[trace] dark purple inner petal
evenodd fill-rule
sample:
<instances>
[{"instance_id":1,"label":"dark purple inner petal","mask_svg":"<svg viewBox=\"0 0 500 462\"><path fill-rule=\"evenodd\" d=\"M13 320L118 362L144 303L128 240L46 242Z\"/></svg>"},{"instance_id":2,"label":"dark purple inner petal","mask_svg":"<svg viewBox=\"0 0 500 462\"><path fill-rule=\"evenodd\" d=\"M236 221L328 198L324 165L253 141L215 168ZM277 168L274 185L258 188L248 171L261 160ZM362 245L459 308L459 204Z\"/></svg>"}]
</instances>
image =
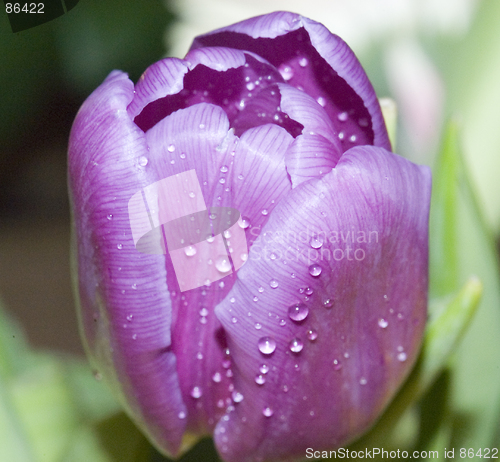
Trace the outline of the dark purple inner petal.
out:
<instances>
[{"instance_id":1,"label":"dark purple inner petal","mask_svg":"<svg viewBox=\"0 0 500 462\"><path fill-rule=\"evenodd\" d=\"M254 127L266 124L274 124L282 127L295 138L302 133L304 126L298 122L292 119L280 109L281 94L277 85L272 85L262 89L253 97L246 102L243 109L230 121L231 127L235 128L235 134L239 136L248 129Z\"/></svg>"},{"instance_id":2,"label":"dark purple inner petal","mask_svg":"<svg viewBox=\"0 0 500 462\"><path fill-rule=\"evenodd\" d=\"M250 51L259 55L275 66L280 72L286 83L304 91L317 100L319 104L323 106L335 126L344 151L356 145L374 144L374 133L372 128L371 117L361 98L349 85L344 79L340 77L320 55L312 45L308 33L302 28L274 38L259 38L255 39L247 35L233 32L221 32L196 38L203 46L216 46L226 42L233 48Z\"/></svg>"},{"instance_id":3,"label":"dark purple inner petal","mask_svg":"<svg viewBox=\"0 0 500 462\"><path fill-rule=\"evenodd\" d=\"M279 109L280 93L275 84L284 80L274 67L247 54L245 66L234 68L221 72L210 68L204 65L198 65L184 76L184 87L182 91L174 95L169 95L148 104L133 121L145 132L151 128L164 118L176 111L202 102L214 104L222 107L228 116L230 125L238 136L248 129L253 127L272 123L283 127L294 137L298 136L303 129L302 125L292 120Z\"/></svg>"}]
</instances>

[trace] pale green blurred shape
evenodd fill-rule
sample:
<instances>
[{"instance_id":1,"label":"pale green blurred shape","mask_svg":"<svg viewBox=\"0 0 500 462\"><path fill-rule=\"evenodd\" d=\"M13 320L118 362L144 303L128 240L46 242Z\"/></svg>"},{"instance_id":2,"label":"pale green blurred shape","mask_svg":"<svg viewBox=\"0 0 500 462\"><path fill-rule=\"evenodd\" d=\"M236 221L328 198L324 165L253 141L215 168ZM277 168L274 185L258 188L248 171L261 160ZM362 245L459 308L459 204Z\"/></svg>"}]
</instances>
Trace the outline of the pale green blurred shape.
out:
<instances>
[{"instance_id":1,"label":"pale green blurred shape","mask_svg":"<svg viewBox=\"0 0 500 462\"><path fill-rule=\"evenodd\" d=\"M500 232L500 132L499 128L500 118L500 2L496 0L482 0L471 30L458 45L452 56L453 66L447 71L448 97L450 111L458 116L463 130L463 149L465 160L475 190L477 190L479 202L488 224L498 236Z\"/></svg>"}]
</instances>

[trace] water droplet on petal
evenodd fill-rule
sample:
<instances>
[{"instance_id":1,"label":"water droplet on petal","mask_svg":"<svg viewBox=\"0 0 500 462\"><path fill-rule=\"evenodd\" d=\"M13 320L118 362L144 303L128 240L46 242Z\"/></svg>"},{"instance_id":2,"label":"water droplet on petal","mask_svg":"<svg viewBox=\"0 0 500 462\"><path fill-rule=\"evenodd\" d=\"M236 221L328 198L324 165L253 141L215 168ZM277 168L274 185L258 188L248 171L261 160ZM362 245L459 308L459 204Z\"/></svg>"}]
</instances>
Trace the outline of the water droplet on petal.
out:
<instances>
[{"instance_id":1,"label":"water droplet on petal","mask_svg":"<svg viewBox=\"0 0 500 462\"><path fill-rule=\"evenodd\" d=\"M267 374L269 370L269 366L265 364L263 364L259 367L259 371L263 374Z\"/></svg>"},{"instance_id":2,"label":"water droplet on petal","mask_svg":"<svg viewBox=\"0 0 500 462\"><path fill-rule=\"evenodd\" d=\"M327 308L331 308L333 305L334 304L333 299L327 298L329 299L326 299L323 303L324 307Z\"/></svg>"},{"instance_id":3,"label":"water droplet on petal","mask_svg":"<svg viewBox=\"0 0 500 462\"><path fill-rule=\"evenodd\" d=\"M271 417L274 413L274 411L269 407L265 407L262 412L265 417Z\"/></svg>"},{"instance_id":4,"label":"water droplet on petal","mask_svg":"<svg viewBox=\"0 0 500 462\"><path fill-rule=\"evenodd\" d=\"M145 167L148 163L148 161L147 157L143 156L140 156L138 160L138 162L141 167Z\"/></svg>"},{"instance_id":5,"label":"water droplet on petal","mask_svg":"<svg viewBox=\"0 0 500 462\"><path fill-rule=\"evenodd\" d=\"M320 276L322 271L322 267L318 264L312 264L314 265L310 265L308 269L309 270L309 274L314 277L318 277Z\"/></svg>"},{"instance_id":6,"label":"water droplet on petal","mask_svg":"<svg viewBox=\"0 0 500 462\"><path fill-rule=\"evenodd\" d=\"M192 191L188 193L188 196L191 198L195 198L195 193Z\"/></svg>"},{"instance_id":7,"label":"water droplet on petal","mask_svg":"<svg viewBox=\"0 0 500 462\"><path fill-rule=\"evenodd\" d=\"M186 417L186 413L184 411L180 411L178 414L178 418L181 419L185 419Z\"/></svg>"},{"instance_id":8,"label":"water droplet on petal","mask_svg":"<svg viewBox=\"0 0 500 462\"><path fill-rule=\"evenodd\" d=\"M120 249L124 248L123 247L123 246L120 242L118 245L117 243L117 248Z\"/></svg>"},{"instance_id":9,"label":"water droplet on petal","mask_svg":"<svg viewBox=\"0 0 500 462\"><path fill-rule=\"evenodd\" d=\"M193 398L198 399L202 396L202 391L200 387L196 386L194 387L193 387L190 393L190 394Z\"/></svg>"},{"instance_id":10,"label":"water droplet on petal","mask_svg":"<svg viewBox=\"0 0 500 462\"><path fill-rule=\"evenodd\" d=\"M175 150L175 146L172 144L170 144L167 149L170 152L174 152Z\"/></svg>"},{"instance_id":11,"label":"water droplet on petal","mask_svg":"<svg viewBox=\"0 0 500 462\"><path fill-rule=\"evenodd\" d=\"M264 291L264 289L261 285L258 289L259 293L263 293Z\"/></svg>"},{"instance_id":12,"label":"water droplet on petal","mask_svg":"<svg viewBox=\"0 0 500 462\"><path fill-rule=\"evenodd\" d=\"M305 290L305 294L309 296L313 294L313 289L309 287L308 286Z\"/></svg>"},{"instance_id":13,"label":"water droplet on petal","mask_svg":"<svg viewBox=\"0 0 500 462\"><path fill-rule=\"evenodd\" d=\"M315 249L317 249L321 248L324 242L324 240L322 236L320 235L313 235L311 238L310 243L311 247Z\"/></svg>"},{"instance_id":14,"label":"water droplet on petal","mask_svg":"<svg viewBox=\"0 0 500 462\"><path fill-rule=\"evenodd\" d=\"M333 362L333 366L334 370L338 371L339 370L342 368L342 364L341 364L340 360L336 359Z\"/></svg>"},{"instance_id":15,"label":"water droplet on petal","mask_svg":"<svg viewBox=\"0 0 500 462\"><path fill-rule=\"evenodd\" d=\"M112 214L108 214L107 217L108 220L112 220L113 216Z\"/></svg>"},{"instance_id":16,"label":"water droplet on petal","mask_svg":"<svg viewBox=\"0 0 500 462\"><path fill-rule=\"evenodd\" d=\"M262 215L266 216L268 215L268 211L267 209L263 209L261 213L262 213Z\"/></svg>"},{"instance_id":17,"label":"water droplet on petal","mask_svg":"<svg viewBox=\"0 0 500 462\"><path fill-rule=\"evenodd\" d=\"M226 180L224 179L226 178L220 178L219 181L220 184L224 184Z\"/></svg>"},{"instance_id":18,"label":"water droplet on petal","mask_svg":"<svg viewBox=\"0 0 500 462\"><path fill-rule=\"evenodd\" d=\"M307 331L307 338L311 341L313 341L317 339L318 335L318 333L316 329L312 328Z\"/></svg>"},{"instance_id":19,"label":"water droplet on petal","mask_svg":"<svg viewBox=\"0 0 500 462\"><path fill-rule=\"evenodd\" d=\"M309 310L307 306L303 303L297 303L293 305L291 305L288 309L288 314L290 318L294 321L299 322L305 320L309 313Z\"/></svg>"},{"instance_id":20,"label":"water droplet on petal","mask_svg":"<svg viewBox=\"0 0 500 462\"><path fill-rule=\"evenodd\" d=\"M255 90L255 84L252 82L250 82L246 84L246 86L247 90L252 91L254 88Z\"/></svg>"},{"instance_id":21,"label":"water droplet on petal","mask_svg":"<svg viewBox=\"0 0 500 462\"><path fill-rule=\"evenodd\" d=\"M367 383L367 379L363 377L362 377L359 382L362 385L366 385Z\"/></svg>"},{"instance_id":22,"label":"water droplet on petal","mask_svg":"<svg viewBox=\"0 0 500 462\"><path fill-rule=\"evenodd\" d=\"M294 353L298 353L301 351L302 351L304 345L302 341L300 339L296 338L290 342L289 347L290 351L291 351Z\"/></svg>"},{"instance_id":23,"label":"water droplet on petal","mask_svg":"<svg viewBox=\"0 0 500 462\"><path fill-rule=\"evenodd\" d=\"M382 328L386 328L388 325L388 321L383 318L380 318L378 321L378 325Z\"/></svg>"},{"instance_id":24,"label":"water droplet on petal","mask_svg":"<svg viewBox=\"0 0 500 462\"><path fill-rule=\"evenodd\" d=\"M227 273L232 270L231 269L231 264L227 255L225 256L220 256L216 259L215 266L218 271L222 273Z\"/></svg>"},{"instance_id":25,"label":"water droplet on petal","mask_svg":"<svg viewBox=\"0 0 500 462\"><path fill-rule=\"evenodd\" d=\"M320 96L319 96L316 101L317 101L320 106L325 107L326 105L326 101L324 97Z\"/></svg>"},{"instance_id":26,"label":"water droplet on petal","mask_svg":"<svg viewBox=\"0 0 500 462\"><path fill-rule=\"evenodd\" d=\"M255 328L255 329L259 330L263 327L262 326L260 323L256 322L254 326Z\"/></svg>"},{"instance_id":27,"label":"water droplet on petal","mask_svg":"<svg viewBox=\"0 0 500 462\"><path fill-rule=\"evenodd\" d=\"M299 64L301 67L305 67L307 66L309 62L307 58L305 57L304 57L299 60Z\"/></svg>"},{"instance_id":28,"label":"water droplet on petal","mask_svg":"<svg viewBox=\"0 0 500 462\"><path fill-rule=\"evenodd\" d=\"M184 248L184 253L185 251L186 256L190 257L195 255L197 251L196 252L196 247L192 246L188 246Z\"/></svg>"},{"instance_id":29,"label":"water droplet on petal","mask_svg":"<svg viewBox=\"0 0 500 462\"><path fill-rule=\"evenodd\" d=\"M349 141L353 143L356 142L357 136L356 138L356 134L355 136L354 134L350 136Z\"/></svg>"},{"instance_id":30,"label":"water droplet on petal","mask_svg":"<svg viewBox=\"0 0 500 462\"><path fill-rule=\"evenodd\" d=\"M239 393L241 392L233 391L232 394L232 398L233 402L237 403L241 402L244 398L243 394Z\"/></svg>"},{"instance_id":31,"label":"water droplet on petal","mask_svg":"<svg viewBox=\"0 0 500 462\"><path fill-rule=\"evenodd\" d=\"M181 159L185 159L186 158L186 154L185 153L181 153L180 156Z\"/></svg>"},{"instance_id":32,"label":"water droplet on petal","mask_svg":"<svg viewBox=\"0 0 500 462\"><path fill-rule=\"evenodd\" d=\"M399 354L398 352L397 359L401 362L402 362L406 361L407 357L406 353L404 352L400 352Z\"/></svg>"},{"instance_id":33,"label":"water droplet on petal","mask_svg":"<svg viewBox=\"0 0 500 462\"><path fill-rule=\"evenodd\" d=\"M337 115L339 121L343 122L347 121L348 117L348 113L346 112L342 112Z\"/></svg>"},{"instance_id":34,"label":"water droplet on petal","mask_svg":"<svg viewBox=\"0 0 500 462\"><path fill-rule=\"evenodd\" d=\"M126 316L128 322L132 322L133 318L133 314L129 314L128 316L127 314L127 318Z\"/></svg>"},{"instance_id":35,"label":"water droplet on petal","mask_svg":"<svg viewBox=\"0 0 500 462\"><path fill-rule=\"evenodd\" d=\"M276 288L277 288L279 284L276 280L272 279L274 280L271 280L269 284L271 288L275 289Z\"/></svg>"},{"instance_id":36,"label":"water droplet on petal","mask_svg":"<svg viewBox=\"0 0 500 462\"><path fill-rule=\"evenodd\" d=\"M294 73L293 69L289 66L287 65L281 65L278 70L285 81L287 81L291 79L293 77Z\"/></svg>"},{"instance_id":37,"label":"water droplet on petal","mask_svg":"<svg viewBox=\"0 0 500 462\"><path fill-rule=\"evenodd\" d=\"M238 220L238 225L243 229L247 229L250 225L249 219L245 217L241 217L239 221Z\"/></svg>"},{"instance_id":38,"label":"water droplet on petal","mask_svg":"<svg viewBox=\"0 0 500 462\"><path fill-rule=\"evenodd\" d=\"M266 355L270 355L271 354L275 351L276 347L276 342L273 338L269 337L263 337L259 339L258 344L258 348L261 353Z\"/></svg>"},{"instance_id":39,"label":"water droplet on petal","mask_svg":"<svg viewBox=\"0 0 500 462\"><path fill-rule=\"evenodd\" d=\"M262 385L264 384L266 380L264 376L265 375L259 374L255 376L255 381L258 385Z\"/></svg>"},{"instance_id":40,"label":"water droplet on petal","mask_svg":"<svg viewBox=\"0 0 500 462\"><path fill-rule=\"evenodd\" d=\"M222 379L222 377L220 373L219 372L215 372L212 376L212 378L213 382L218 383L220 383Z\"/></svg>"}]
</instances>

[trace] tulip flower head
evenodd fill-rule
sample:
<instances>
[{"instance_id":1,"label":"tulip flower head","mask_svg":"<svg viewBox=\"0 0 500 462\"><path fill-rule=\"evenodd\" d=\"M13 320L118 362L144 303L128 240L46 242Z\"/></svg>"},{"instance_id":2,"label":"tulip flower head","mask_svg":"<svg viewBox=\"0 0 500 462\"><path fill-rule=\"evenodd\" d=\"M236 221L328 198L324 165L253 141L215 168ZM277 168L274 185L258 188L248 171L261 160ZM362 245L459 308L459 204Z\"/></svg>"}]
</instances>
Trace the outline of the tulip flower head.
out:
<instances>
[{"instance_id":1,"label":"tulip flower head","mask_svg":"<svg viewBox=\"0 0 500 462\"><path fill-rule=\"evenodd\" d=\"M427 309L428 219L431 180L429 171L392 153L377 97L363 69L348 46L319 23L292 13L278 12L244 21L196 38L185 59L166 58L149 67L135 86L124 73L114 70L81 107L73 126L69 146L69 174L73 216L77 288L82 336L92 362L116 392L130 416L158 448L166 454L177 455L190 435L213 435L220 457L227 462L304 459L307 448L330 449L345 445L370 428L393 397L413 366L422 338Z\"/></svg>"}]
</instances>

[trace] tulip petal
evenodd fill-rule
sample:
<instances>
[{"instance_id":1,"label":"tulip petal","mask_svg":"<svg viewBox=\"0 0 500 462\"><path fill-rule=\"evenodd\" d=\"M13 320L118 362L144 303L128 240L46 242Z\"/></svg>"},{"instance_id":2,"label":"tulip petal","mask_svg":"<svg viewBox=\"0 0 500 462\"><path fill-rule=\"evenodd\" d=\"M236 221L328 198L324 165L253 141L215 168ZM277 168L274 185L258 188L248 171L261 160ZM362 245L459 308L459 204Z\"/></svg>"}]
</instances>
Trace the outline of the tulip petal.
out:
<instances>
[{"instance_id":1,"label":"tulip petal","mask_svg":"<svg viewBox=\"0 0 500 462\"><path fill-rule=\"evenodd\" d=\"M329 32L323 25L298 15L286 12L278 12L249 19L198 37L193 42L192 49L221 45L254 52L268 61L278 69L287 83L304 91L318 101L324 107L335 127L337 132L342 133L342 146L345 151L353 146L371 144L390 149L390 144L379 104L372 86L362 67L352 51L339 37Z\"/></svg>"},{"instance_id":2,"label":"tulip petal","mask_svg":"<svg viewBox=\"0 0 500 462\"><path fill-rule=\"evenodd\" d=\"M136 118L148 104L153 102L168 95L176 94L182 90L184 76L189 70L185 61L175 58L167 58L157 62L152 65L144 72L135 86L135 92L134 97L127 109L131 118Z\"/></svg>"},{"instance_id":3,"label":"tulip petal","mask_svg":"<svg viewBox=\"0 0 500 462\"><path fill-rule=\"evenodd\" d=\"M142 429L148 432L157 445L175 454L179 448L185 428L185 421L179 417L187 410L182 401L176 367L176 359L171 350L170 326L172 321L170 296L164 283L166 276L163 256L141 254L135 249L130 227L127 204L131 196L148 183L140 165L140 158L148 154L144 135L132 121L126 109L133 97L133 84L124 73L114 71L85 102L79 112L72 128L69 147L69 173L76 242L75 256L77 261L78 290L80 297L80 324L86 348L95 366L113 387L130 414Z\"/></svg>"},{"instance_id":4,"label":"tulip petal","mask_svg":"<svg viewBox=\"0 0 500 462\"><path fill-rule=\"evenodd\" d=\"M293 140L286 130L275 125L265 125L248 130L239 138L234 135L225 112L217 105L200 103L188 108L179 110L164 118L146 133L149 150L145 169L150 179L156 181L189 171L195 170L206 207L232 207L239 211L245 220L245 231L248 244L255 239L278 203L291 189L284 162L286 152ZM165 281L171 294L173 323L172 334L172 350L176 355L182 392L187 409L187 425L190 430L209 433L224 414L231 400L232 366L226 351L225 335L213 311L214 306L225 297L234 283L235 275L230 269L221 268L221 279L196 289L180 292L172 266L171 258L167 254L165 264L167 269ZM183 256L186 261L197 259L201 252L200 247L195 247L197 253L188 252ZM208 266L200 261L199 270ZM244 255L232 255L233 261ZM218 268L216 258L211 264Z\"/></svg>"},{"instance_id":5,"label":"tulip petal","mask_svg":"<svg viewBox=\"0 0 500 462\"><path fill-rule=\"evenodd\" d=\"M426 319L428 246L427 229L431 182L429 168L417 166L380 148L366 146L353 148L345 153L332 171L320 179L313 179L295 188L277 207L250 250L248 262L240 270L232 290L215 310L225 331L232 360L235 390L243 396L217 425L215 432L216 445L226 461L288 460L293 457L303 457L307 448L326 449L346 444L370 426L392 398L414 364Z\"/></svg>"}]
</instances>

